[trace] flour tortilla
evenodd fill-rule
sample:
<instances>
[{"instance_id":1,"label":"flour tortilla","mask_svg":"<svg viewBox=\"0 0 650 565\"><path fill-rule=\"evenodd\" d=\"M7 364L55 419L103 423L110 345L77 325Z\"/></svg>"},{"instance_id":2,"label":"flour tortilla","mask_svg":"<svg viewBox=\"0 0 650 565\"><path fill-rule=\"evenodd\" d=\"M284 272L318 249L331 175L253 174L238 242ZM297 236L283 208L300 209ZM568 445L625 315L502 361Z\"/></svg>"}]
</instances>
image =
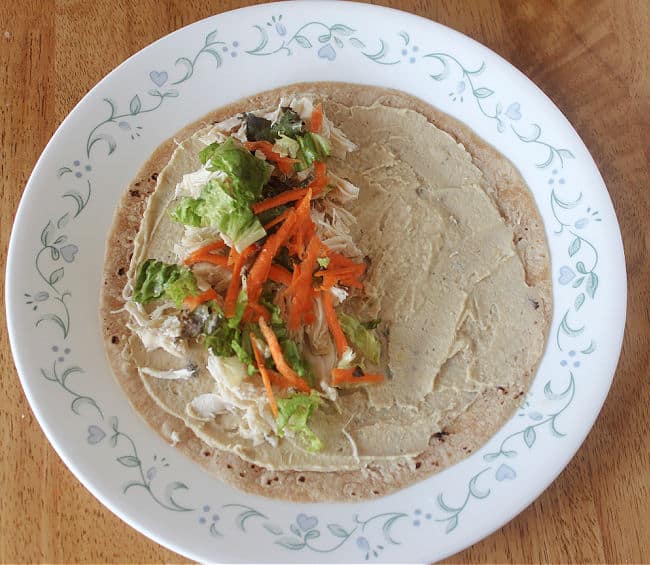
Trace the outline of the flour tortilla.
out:
<instances>
[{"instance_id":1,"label":"flour tortilla","mask_svg":"<svg viewBox=\"0 0 650 565\"><path fill-rule=\"evenodd\" d=\"M254 96L219 109L184 129L157 149L125 192L119 205L108 241L101 301L101 319L108 357L116 377L136 410L162 436L210 472L240 489L267 496L299 501L358 500L382 496L420 480L462 459L483 445L501 426L522 402L535 372L536 364L526 369L516 383L487 390L452 424L431 437L428 449L416 458L413 465L368 468L360 471L321 472L271 471L248 462L231 453L212 448L200 440L179 420L160 409L146 391L135 367L130 361L126 345L130 334L126 326L128 313L118 311L123 305L122 292L133 251L133 241L138 231L148 198L155 189L157 175L167 164L176 146L175 141L188 137L202 126L217 122L242 112L275 105L281 96L310 93L324 102L326 113L328 100L347 106L369 106L375 103L417 111L439 128L453 136L471 154L473 162L482 172L485 180L483 188L513 231L516 249L525 267L526 281L538 298L533 307L539 309L546 336L551 316L551 288L548 250L541 218L528 188L518 172L506 158L484 142L466 126L420 100L400 92L374 87L336 83L310 83L293 85Z\"/></svg>"}]
</instances>

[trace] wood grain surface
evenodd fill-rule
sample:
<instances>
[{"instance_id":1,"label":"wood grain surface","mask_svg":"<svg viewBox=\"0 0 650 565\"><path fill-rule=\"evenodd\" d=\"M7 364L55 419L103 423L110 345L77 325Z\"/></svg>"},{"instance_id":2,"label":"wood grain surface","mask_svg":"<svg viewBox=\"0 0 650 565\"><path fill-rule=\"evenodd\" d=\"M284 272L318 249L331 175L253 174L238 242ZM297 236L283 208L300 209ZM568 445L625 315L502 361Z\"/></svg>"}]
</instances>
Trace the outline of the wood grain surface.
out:
<instances>
[{"instance_id":1,"label":"wood grain surface","mask_svg":"<svg viewBox=\"0 0 650 565\"><path fill-rule=\"evenodd\" d=\"M546 92L573 124L591 152L607 184L622 228L628 269L629 293L627 330L618 371L602 413L581 449L566 469L543 495L509 524L481 542L449 559L449 563L528 562L579 563L650 563L650 414L650 325L648 305L650 301L650 191L648 169L650 126L650 2L646 0L522 1L404 1L379 2L441 22L480 41L514 64ZM80 98L114 67L147 44L176 29L207 16L252 2L197 0L123 0L51 1L0 0L0 234L3 269L14 214L29 174L48 139ZM0 367L3 389L0 398L0 562L187 562L183 558L155 544L123 523L89 494L62 463L45 438L33 416L18 381L5 330L0 337Z\"/></svg>"}]
</instances>

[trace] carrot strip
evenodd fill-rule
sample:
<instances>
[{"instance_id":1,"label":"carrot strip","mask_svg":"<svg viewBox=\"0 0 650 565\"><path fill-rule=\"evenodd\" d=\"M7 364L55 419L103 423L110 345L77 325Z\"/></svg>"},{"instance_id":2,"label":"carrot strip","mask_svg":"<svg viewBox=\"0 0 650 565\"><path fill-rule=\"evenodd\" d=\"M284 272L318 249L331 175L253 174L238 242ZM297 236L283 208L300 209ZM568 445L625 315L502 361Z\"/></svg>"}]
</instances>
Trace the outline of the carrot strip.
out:
<instances>
[{"instance_id":1,"label":"carrot strip","mask_svg":"<svg viewBox=\"0 0 650 565\"><path fill-rule=\"evenodd\" d=\"M253 151L258 150L262 152L268 160L274 163L283 174L288 175L294 172L294 164L299 160L288 157L284 157L273 150L273 144L267 141L255 141L253 142L245 142L244 145L248 150Z\"/></svg>"},{"instance_id":2,"label":"carrot strip","mask_svg":"<svg viewBox=\"0 0 650 565\"><path fill-rule=\"evenodd\" d=\"M266 282L271 268L273 259L281 247L291 234L295 226L297 213L303 205L308 207L312 192L308 190L306 195L296 209L291 211L284 222L279 229L268 237L265 244L256 259L251 269L248 279L248 294L249 302L257 302L261 293L263 284Z\"/></svg>"},{"instance_id":3,"label":"carrot strip","mask_svg":"<svg viewBox=\"0 0 650 565\"><path fill-rule=\"evenodd\" d=\"M265 321L269 322L271 317L269 311L263 306L258 303L249 303L246 307L243 318L244 322L250 322L255 320L261 317L263 317Z\"/></svg>"},{"instance_id":4,"label":"carrot strip","mask_svg":"<svg viewBox=\"0 0 650 565\"><path fill-rule=\"evenodd\" d=\"M275 208L282 205L302 199L310 189L309 186L307 188L299 189L293 189L283 192L278 195L259 202L252 206L252 211L256 214ZM320 192L320 191L313 191L313 196L317 196Z\"/></svg>"},{"instance_id":5,"label":"carrot strip","mask_svg":"<svg viewBox=\"0 0 650 565\"><path fill-rule=\"evenodd\" d=\"M312 188L315 192L317 188L323 190L327 185L327 172L326 163L318 161L314 163L314 170L315 176L313 181L307 186Z\"/></svg>"},{"instance_id":6,"label":"carrot strip","mask_svg":"<svg viewBox=\"0 0 650 565\"><path fill-rule=\"evenodd\" d=\"M311 117L310 131L314 133L319 133L322 127L323 121L323 114L322 105L319 103L314 106Z\"/></svg>"},{"instance_id":7,"label":"carrot strip","mask_svg":"<svg viewBox=\"0 0 650 565\"><path fill-rule=\"evenodd\" d=\"M311 188L312 193L312 197L318 196L327 185L326 165L322 162L316 162L314 165L315 176L311 183L306 188L300 189L294 189L283 192L278 195L259 202L253 205L252 209L255 215L265 211L303 198Z\"/></svg>"},{"instance_id":8,"label":"carrot strip","mask_svg":"<svg viewBox=\"0 0 650 565\"><path fill-rule=\"evenodd\" d=\"M319 255L321 250L321 241L316 237L312 237L308 245L305 258L299 266L300 271L295 284L292 284L293 295L290 301L289 318L287 326L290 330L297 330L301 321L313 307L312 294L312 275Z\"/></svg>"},{"instance_id":9,"label":"carrot strip","mask_svg":"<svg viewBox=\"0 0 650 565\"><path fill-rule=\"evenodd\" d=\"M331 293L325 289L321 294L326 321L334 340L339 357L342 357L348 347L347 340L341 327L333 305Z\"/></svg>"},{"instance_id":10,"label":"carrot strip","mask_svg":"<svg viewBox=\"0 0 650 565\"><path fill-rule=\"evenodd\" d=\"M198 295L194 296L191 295L186 297L182 303L191 310L193 310L201 304L209 300L218 299L218 295L213 288L209 288L209 289Z\"/></svg>"},{"instance_id":11,"label":"carrot strip","mask_svg":"<svg viewBox=\"0 0 650 565\"><path fill-rule=\"evenodd\" d=\"M269 273L268 278L273 281L283 284L287 286L291 285L292 279L292 273L285 268L281 266L276 264L272 264Z\"/></svg>"},{"instance_id":12,"label":"carrot strip","mask_svg":"<svg viewBox=\"0 0 650 565\"><path fill-rule=\"evenodd\" d=\"M286 219L289 214L291 210L287 209L278 216L273 219L263 226L265 230L266 231L267 231L274 226L282 222Z\"/></svg>"},{"instance_id":13,"label":"carrot strip","mask_svg":"<svg viewBox=\"0 0 650 565\"><path fill-rule=\"evenodd\" d=\"M224 306L224 312L227 318L232 318L235 314L235 309L241 283L241 272L244 265L249 256L254 252L256 246L253 244L243 250L241 254L237 253L234 247L231 250L230 256L233 256L234 262L232 276L226 294Z\"/></svg>"},{"instance_id":14,"label":"carrot strip","mask_svg":"<svg viewBox=\"0 0 650 565\"><path fill-rule=\"evenodd\" d=\"M279 373L271 369L267 369L270 378L271 384L284 388L288 388L293 386L291 382L286 379Z\"/></svg>"},{"instance_id":15,"label":"carrot strip","mask_svg":"<svg viewBox=\"0 0 650 565\"><path fill-rule=\"evenodd\" d=\"M224 255L215 254L209 253L206 253L192 257L186 258L184 262L187 265L192 265L198 263L204 262L213 264L228 268L228 257Z\"/></svg>"},{"instance_id":16,"label":"carrot strip","mask_svg":"<svg viewBox=\"0 0 650 565\"><path fill-rule=\"evenodd\" d=\"M383 382L384 376L380 374L365 374L357 367L354 368L342 369L333 368L331 372L332 378L332 385L335 386L345 383L355 384L376 383Z\"/></svg>"},{"instance_id":17,"label":"carrot strip","mask_svg":"<svg viewBox=\"0 0 650 565\"><path fill-rule=\"evenodd\" d=\"M273 359L278 370L282 376L290 382L292 387L305 392L309 392L310 388L308 384L296 374L291 367L287 363L283 356L281 348L274 332L264 319L260 317L259 325L263 335L268 345Z\"/></svg>"},{"instance_id":18,"label":"carrot strip","mask_svg":"<svg viewBox=\"0 0 650 565\"><path fill-rule=\"evenodd\" d=\"M251 331L250 336L251 344L256 361L261 374L262 378L269 400L271 411L276 419L278 416L278 410L271 385L270 378L262 356L257 347L254 334Z\"/></svg>"},{"instance_id":19,"label":"carrot strip","mask_svg":"<svg viewBox=\"0 0 650 565\"><path fill-rule=\"evenodd\" d=\"M185 260L186 264L192 264L193 259L211 252L224 248L226 244L223 240L219 240L212 243L206 245L196 250L189 255Z\"/></svg>"}]
</instances>

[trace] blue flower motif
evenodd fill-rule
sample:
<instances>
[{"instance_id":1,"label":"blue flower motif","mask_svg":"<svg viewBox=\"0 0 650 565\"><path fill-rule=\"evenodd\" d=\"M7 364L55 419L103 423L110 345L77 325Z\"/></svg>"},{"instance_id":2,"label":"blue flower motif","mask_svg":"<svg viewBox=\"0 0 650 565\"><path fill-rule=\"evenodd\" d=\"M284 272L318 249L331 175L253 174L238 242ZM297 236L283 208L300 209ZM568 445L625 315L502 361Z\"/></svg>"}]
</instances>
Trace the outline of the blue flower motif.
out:
<instances>
[{"instance_id":1,"label":"blue flower motif","mask_svg":"<svg viewBox=\"0 0 650 565\"><path fill-rule=\"evenodd\" d=\"M70 244L63 246L60 250L61 255L65 262L70 263L74 261L75 257L79 250L79 248L74 244Z\"/></svg>"},{"instance_id":2,"label":"blue flower motif","mask_svg":"<svg viewBox=\"0 0 650 565\"><path fill-rule=\"evenodd\" d=\"M514 102L509 105L504 114L510 119L514 121L521 119L520 103Z\"/></svg>"},{"instance_id":3,"label":"blue flower motif","mask_svg":"<svg viewBox=\"0 0 650 565\"><path fill-rule=\"evenodd\" d=\"M362 536L357 538L356 543L359 548L363 551L368 551L370 547L370 545L368 541L365 537Z\"/></svg>"},{"instance_id":4,"label":"blue flower motif","mask_svg":"<svg viewBox=\"0 0 650 565\"><path fill-rule=\"evenodd\" d=\"M271 22L267 22L266 25L270 27L274 27L277 34L281 37L285 36L287 32L285 25L281 22L282 18L282 15L277 16L272 16Z\"/></svg>"},{"instance_id":5,"label":"blue flower motif","mask_svg":"<svg viewBox=\"0 0 650 565\"><path fill-rule=\"evenodd\" d=\"M317 53L318 57L332 61L336 58L336 52L330 43L327 43L320 48Z\"/></svg>"},{"instance_id":6,"label":"blue flower motif","mask_svg":"<svg viewBox=\"0 0 650 565\"><path fill-rule=\"evenodd\" d=\"M574 279L576 275L574 271L568 266L565 265L560 268L560 273L559 282L561 285L565 285L569 283Z\"/></svg>"},{"instance_id":7,"label":"blue flower motif","mask_svg":"<svg viewBox=\"0 0 650 565\"><path fill-rule=\"evenodd\" d=\"M39 291L33 295L29 293L24 293L25 299L26 299L25 303L28 305L32 305L32 310L36 311L38 307L38 303L44 302L49 299L49 293L45 291Z\"/></svg>"},{"instance_id":8,"label":"blue flower motif","mask_svg":"<svg viewBox=\"0 0 650 565\"><path fill-rule=\"evenodd\" d=\"M302 513L296 517L296 523L302 531L306 531L310 530L314 528L318 525L318 520L316 516L308 516Z\"/></svg>"}]
</instances>

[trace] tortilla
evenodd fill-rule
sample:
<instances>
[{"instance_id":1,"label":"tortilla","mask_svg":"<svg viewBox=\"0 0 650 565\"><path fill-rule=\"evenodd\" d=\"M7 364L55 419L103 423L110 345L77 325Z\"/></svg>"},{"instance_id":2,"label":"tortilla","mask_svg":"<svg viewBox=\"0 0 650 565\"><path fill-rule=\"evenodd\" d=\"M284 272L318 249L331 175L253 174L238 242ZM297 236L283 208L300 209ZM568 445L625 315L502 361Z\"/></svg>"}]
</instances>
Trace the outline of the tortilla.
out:
<instances>
[{"instance_id":1,"label":"tortilla","mask_svg":"<svg viewBox=\"0 0 650 565\"><path fill-rule=\"evenodd\" d=\"M175 141L170 139L158 148L125 193L116 213L114 226L108 241L104 283L101 302L101 315L108 356L115 374L135 408L153 428L212 473L243 490L285 499L311 501L364 499L383 495L418 481L460 460L478 448L490 438L522 402L542 353L551 317L551 290L548 252L542 222L530 192L518 172L506 158L480 139L464 125L417 99L400 92L373 87L334 83L311 83L294 85L258 95L217 110L174 136L176 140L186 139L203 125L220 121L243 111L275 105L282 95L310 93L324 103L325 110L354 142L360 131L346 131L347 108L378 105L413 111L408 114L412 119L422 116L465 147L478 174L476 178L483 196L488 199L512 234L512 247L527 287L526 320L534 337L528 345L526 358L518 360L516 377L502 381L497 377L474 397L466 409L424 441L423 451L416 456L388 463L368 463L357 469L325 472L309 470L270 470L251 462L252 453L241 453L248 461L229 451L214 448L203 442L181 421L159 407L145 388L130 354L128 344L127 313L116 312L123 304L122 293L133 251L133 243L139 230L147 200L156 187L157 174L168 164L176 147ZM367 179L355 173L354 156L348 164L337 163L361 190L361 199L355 210L359 220L359 243L371 245L382 239L376 222L362 219L373 203L382 202ZM421 190L422 206L413 210L419 221L426 220L427 201L433 195ZM367 128L400 130L400 123L373 124L373 112L367 112ZM213 444L209 431L202 436ZM414 156L399 155L405 162ZM453 374L455 367L447 367L447 374ZM422 244L417 238L410 245ZM423 353L414 359L427 358ZM405 290L410 281L403 280ZM461 217L462 207L457 212Z\"/></svg>"}]
</instances>

